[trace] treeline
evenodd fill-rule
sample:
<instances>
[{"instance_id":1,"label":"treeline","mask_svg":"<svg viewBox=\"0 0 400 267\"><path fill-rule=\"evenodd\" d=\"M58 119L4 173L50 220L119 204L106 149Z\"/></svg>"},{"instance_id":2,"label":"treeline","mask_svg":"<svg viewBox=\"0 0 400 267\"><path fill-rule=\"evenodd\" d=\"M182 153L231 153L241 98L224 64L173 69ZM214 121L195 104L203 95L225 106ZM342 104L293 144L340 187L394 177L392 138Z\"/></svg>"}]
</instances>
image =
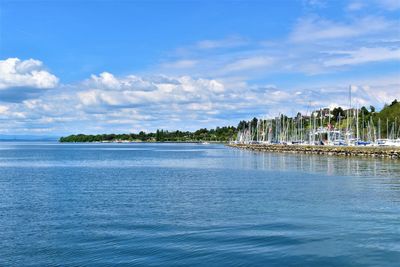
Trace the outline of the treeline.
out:
<instances>
[{"instance_id":1,"label":"treeline","mask_svg":"<svg viewBox=\"0 0 400 267\"><path fill-rule=\"evenodd\" d=\"M88 135L82 134L72 135L65 137L61 137L59 141L62 142L109 142L128 141L132 142L136 141L147 142L200 142L207 141L226 142L236 137L237 130L236 127L229 126L227 127L219 127L209 130L205 128L193 132L187 131L174 131L158 130L154 133L147 133L142 131L137 134L133 133L127 134L110 134Z\"/></svg>"},{"instance_id":2,"label":"treeline","mask_svg":"<svg viewBox=\"0 0 400 267\"><path fill-rule=\"evenodd\" d=\"M399 129L400 123L400 103L396 100L395 100L390 104L385 105L383 109L375 114L370 114L371 117L372 115L373 121L377 124L380 120L382 135L387 137L393 126L396 133L400 133Z\"/></svg>"},{"instance_id":3,"label":"treeline","mask_svg":"<svg viewBox=\"0 0 400 267\"><path fill-rule=\"evenodd\" d=\"M238 129L242 129L247 127L251 124L255 128L259 119L254 118L250 121L240 121L237 127L230 126L226 127L219 127L209 130L205 128L193 132L187 131L174 131L158 130L154 133L147 133L142 131L137 134L133 133L127 134L107 134L91 135L79 134L60 138L59 142L106 142L127 141L158 142L197 142L210 141L225 142L236 139ZM367 123L372 120L375 126L380 120L382 134L386 136L389 128L392 124L400 126L400 102L395 100L390 104L386 104L383 109L378 113L374 106L365 107L361 107L359 111L359 120L360 126L364 128ZM341 107L337 107L332 110L330 110L327 117L326 109L322 110L316 110L317 118L322 114L324 118L324 123L330 120L331 124L344 127L346 116L351 113ZM301 117L306 128L310 127L311 118L298 113L295 117L290 118L281 114L281 119L296 121ZM327 118L330 113L330 119Z\"/></svg>"},{"instance_id":4,"label":"treeline","mask_svg":"<svg viewBox=\"0 0 400 267\"><path fill-rule=\"evenodd\" d=\"M327 125L329 123L337 127L344 128L346 124L346 120L348 117L354 119L355 115L355 108L349 110L341 107L336 107L333 109L326 109L315 110L306 115L299 112L295 117L289 117L283 114L273 119L271 124L275 127L277 120L281 122L284 121L292 123L298 122L301 120L303 125L306 129L311 127L311 122L314 118L310 114L314 114L317 123L320 124L322 118L323 125ZM385 104L383 109L379 113L373 105L368 107L362 106L358 112L360 127L366 127L366 124L372 121L376 126L380 120L382 128L382 133L386 134L387 129L386 124L390 125L394 122L396 126L400 126L400 102L395 99L391 104ZM255 131L257 124L261 119L255 117L249 121L240 121L237 128L238 130L247 128L251 125L253 130Z\"/></svg>"},{"instance_id":5,"label":"treeline","mask_svg":"<svg viewBox=\"0 0 400 267\"><path fill-rule=\"evenodd\" d=\"M367 108L363 105L359 110L358 115L359 119L358 124L359 122L360 130L366 128L368 124L372 122L375 127L381 126L380 129L382 136L387 137L392 127L398 128L400 120L400 103L396 99L389 104L385 104L381 111L376 111L375 107L371 106ZM339 107L334 109L332 113L332 123L337 123L341 117L341 127L345 126L347 114L346 111ZM352 113L351 116L355 116Z\"/></svg>"}]
</instances>

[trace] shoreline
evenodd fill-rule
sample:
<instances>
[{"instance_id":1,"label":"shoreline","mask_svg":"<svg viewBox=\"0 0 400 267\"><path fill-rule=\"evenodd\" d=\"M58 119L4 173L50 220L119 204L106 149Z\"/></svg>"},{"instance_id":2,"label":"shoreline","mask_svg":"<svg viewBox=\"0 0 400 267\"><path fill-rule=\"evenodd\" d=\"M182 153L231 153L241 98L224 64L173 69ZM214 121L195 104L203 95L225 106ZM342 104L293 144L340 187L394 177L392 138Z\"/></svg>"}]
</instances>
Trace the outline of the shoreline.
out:
<instances>
[{"instance_id":1,"label":"shoreline","mask_svg":"<svg viewBox=\"0 0 400 267\"><path fill-rule=\"evenodd\" d=\"M359 146L355 147L343 146L315 146L293 145L283 145L275 144L271 145L263 144L230 144L226 145L233 148L264 152L298 153L305 154L330 155L331 156L354 157L364 157L381 158L400 159L400 148L394 147L363 147Z\"/></svg>"},{"instance_id":2,"label":"shoreline","mask_svg":"<svg viewBox=\"0 0 400 267\"><path fill-rule=\"evenodd\" d=\"M75 142L65 141L64 142L58 141L57 142L61 144L76 143L85 144L91 144L89 143L98 144L129 144L142 143L159 144L168 143L187 144L200 144L204 143L215 144L228 144L228 142L224 141L144 141L137 140L133 141L94 141L90 142L88 141L84 141L78 142L80 141Z\"/></svg>"},{"instance_id":3,"label":"shoreline","mask_svg":"<svg viewBox=\"0 0 400 267\"><path fill-rule=\"evenodd\" d=\"M178 143L186 144L184 143L191 144L201 144L205 143L212 144L228 144L228 142L224 141L143 141L137 140L139 141L111 141L107 142L95 141L91 142L87 141L78 142L69 142L71 141L65 142L67 141L62 142L58 141L58 143L66 144L71 143L78 143L83 144L87 143L104 144L123 144L142 143L160 143L158 144L167 143Z\"/></svg>"}]
</instances>

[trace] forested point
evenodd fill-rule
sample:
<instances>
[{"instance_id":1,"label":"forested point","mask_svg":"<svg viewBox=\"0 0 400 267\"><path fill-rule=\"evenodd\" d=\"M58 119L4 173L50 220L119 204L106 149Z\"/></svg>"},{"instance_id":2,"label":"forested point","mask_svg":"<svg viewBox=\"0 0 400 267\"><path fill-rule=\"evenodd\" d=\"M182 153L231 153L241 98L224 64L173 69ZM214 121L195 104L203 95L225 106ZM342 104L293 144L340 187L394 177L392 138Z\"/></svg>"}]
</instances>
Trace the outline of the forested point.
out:
<instances>
[{"instance_id":1,"label":"forested point","mask_svg":"<svg viewBox=\"0 0 400 267\"><path fill-rule=\"evenodd\" d=\"M60 138L60 142L116 142L120 141L139 142L198 142L207 141L226 142L236 135L236 128L232 126L228 127L219 127L209 130L204 128L193 132L185 131L172 131L158 130L154 133L146 133L142 131L137 134L133 133L127 134L107 134L91 135L79 134Z\"/></svg>"}]
</instances>

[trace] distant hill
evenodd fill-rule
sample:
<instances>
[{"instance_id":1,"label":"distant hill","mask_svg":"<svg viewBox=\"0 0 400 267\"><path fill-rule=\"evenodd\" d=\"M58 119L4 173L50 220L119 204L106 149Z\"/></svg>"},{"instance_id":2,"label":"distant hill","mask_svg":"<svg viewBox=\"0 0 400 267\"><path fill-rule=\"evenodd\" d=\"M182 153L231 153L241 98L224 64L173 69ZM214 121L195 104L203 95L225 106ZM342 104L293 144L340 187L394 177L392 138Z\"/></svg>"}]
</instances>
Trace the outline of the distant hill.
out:
<instances>
[{"instance_id":1,"label":"distant hill","mask_svg":"<svg viewBox=\"0 0 400 267\"><path fill-rule=\"evenodd\" d=\"M389 105L385 105L383 109L381 111L377 113L377 117L383 120L389 119L389 121L393 121L397 119L398 121L400 118L400 102L399 102L396 100Z\"/></svg>"},{"instance_id":2,"label":"distant hill","mask_svg":"<svg viewBox=\"0 0 400 267\"><path fill-rule=\"evenodd\" d=\"M400 103L396 100L395 100L389 105L385 105L383 109L375 114L374 115L374 120L376 124L380 118L381 124L381 126L382 134L386 135L387 129L386 125L388 121L389 123L389 128L394 123L396 124L396 128L397 130L400 124Z\"/></svg>"}]
</instances>

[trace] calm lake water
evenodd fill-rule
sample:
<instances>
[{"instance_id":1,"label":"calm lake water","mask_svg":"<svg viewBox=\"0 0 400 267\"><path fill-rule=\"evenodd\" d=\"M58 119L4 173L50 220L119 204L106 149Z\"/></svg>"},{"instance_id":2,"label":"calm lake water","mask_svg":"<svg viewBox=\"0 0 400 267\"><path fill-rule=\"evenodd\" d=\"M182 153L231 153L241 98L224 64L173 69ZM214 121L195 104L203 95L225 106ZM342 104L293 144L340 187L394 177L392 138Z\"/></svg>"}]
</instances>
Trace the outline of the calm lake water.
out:
<instances>
[{"instance_id":1,"label":"calm lake water","mask_svg":"<svg viewBox=\"0 0 400 267\"><path fill-rule=\"evenodd\" d=\"M46 143L2 143L0 149L0 266L158 266L387 266L400 266L400 160L349 159L322 156L260 153L227 148L221 145L175 144L68 144Z\"/></svg>"}]
</instances>

